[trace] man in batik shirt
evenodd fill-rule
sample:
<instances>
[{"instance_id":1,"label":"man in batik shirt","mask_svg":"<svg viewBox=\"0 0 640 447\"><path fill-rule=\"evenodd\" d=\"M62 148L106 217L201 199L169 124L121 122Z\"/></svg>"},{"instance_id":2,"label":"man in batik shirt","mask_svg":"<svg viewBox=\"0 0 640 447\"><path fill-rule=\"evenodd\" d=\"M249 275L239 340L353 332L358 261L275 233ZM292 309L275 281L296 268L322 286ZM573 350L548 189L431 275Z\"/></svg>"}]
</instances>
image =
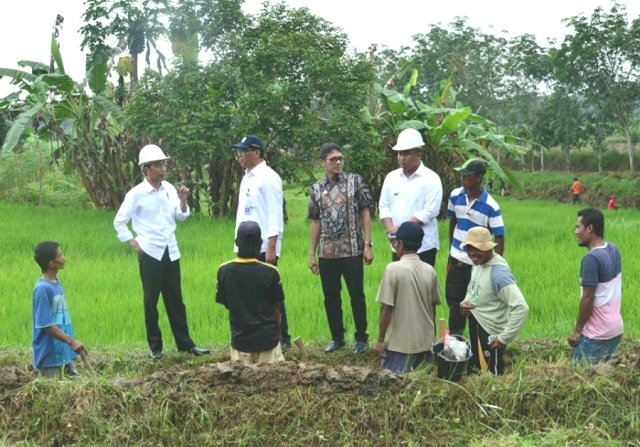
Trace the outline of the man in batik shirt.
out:
<instances>
[{"instance_id":1,"label":"man in batik shirt","mask_svg":"<svg viewBox=\"0 0 640 447\"><path fill-rule=\"evenodd\" d=\"M374 203L368 187L360 175L342 172L344 160L340 147L332 143L326 143L320 150L320 162L326 173L325 177L312 185L309 204L308 217L311 221L310 256L309 267L314 274L320 275L324 298L324 304L333 341L326 347L325 352L329 353L345 346L341 293L341 278L344 278L351 300L351 306L356 330L355 335L356 344L352 353L358 355L368 349L366 306L363 283L363 265L369 265L373 262L370 210Z\"/></svg>"}]
</instances>

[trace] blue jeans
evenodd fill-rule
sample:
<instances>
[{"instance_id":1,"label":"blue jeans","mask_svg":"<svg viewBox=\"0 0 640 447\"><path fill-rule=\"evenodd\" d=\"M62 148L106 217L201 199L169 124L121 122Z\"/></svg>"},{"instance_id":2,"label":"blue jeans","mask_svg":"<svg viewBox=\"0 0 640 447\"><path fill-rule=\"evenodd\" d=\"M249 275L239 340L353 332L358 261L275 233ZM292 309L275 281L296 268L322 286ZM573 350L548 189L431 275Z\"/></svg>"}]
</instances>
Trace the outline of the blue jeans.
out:
<instances>
[{"instance_id":1,"label":"blue jeans","mask_svg":"<svg viewBox=\"0 0 640 447\"><path fill-rule=\"evenodd\" d=\"M622 334L609 340L601 340L591 339L585 336L581 336L578 346L575 348L572 360L572 363L593 364L608 361L612 354L617 354L617 346L621 340Z\"/></svg>"}]
</instances>

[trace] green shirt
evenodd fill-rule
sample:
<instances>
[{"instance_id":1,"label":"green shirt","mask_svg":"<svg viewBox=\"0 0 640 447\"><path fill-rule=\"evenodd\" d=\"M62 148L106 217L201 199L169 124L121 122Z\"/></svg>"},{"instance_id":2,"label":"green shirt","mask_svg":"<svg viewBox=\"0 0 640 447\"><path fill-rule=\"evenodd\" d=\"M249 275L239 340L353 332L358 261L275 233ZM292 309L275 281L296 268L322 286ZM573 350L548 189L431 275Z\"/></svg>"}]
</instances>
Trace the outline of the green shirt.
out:
<instances>
[{"instance_id":1,"label":"green shirt","mask_svg":"<svg viewBox=\"0 0 640 447\"><path fill-rule=\"evenodd\" d=\"M470 301L476 307L471 311L478 322L489 334L498 335L498 339L505 345L512 342L517 336L524 325L529 308L505 259L495 253L493 258L483 265L476 265L472 267L471 277L466 296L464 301Z\"/></svg>"}]
</instances>

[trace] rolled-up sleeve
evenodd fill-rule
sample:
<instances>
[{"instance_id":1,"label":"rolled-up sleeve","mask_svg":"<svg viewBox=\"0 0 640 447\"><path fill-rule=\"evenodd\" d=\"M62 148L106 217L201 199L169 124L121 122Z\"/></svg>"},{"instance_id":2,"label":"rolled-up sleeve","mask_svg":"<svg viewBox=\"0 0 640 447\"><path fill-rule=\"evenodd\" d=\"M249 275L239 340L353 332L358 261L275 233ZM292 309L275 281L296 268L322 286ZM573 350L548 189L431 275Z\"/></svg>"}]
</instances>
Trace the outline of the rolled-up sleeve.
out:
<instances>
[{"instance_id":1,"label":"rolled-up sleeve","mask_svg":"<svg viewBox=\"0 0 640 447\"><path fill-rule=\"evenodd\" d=\"M430 181L431 185L425 196L423 206L421 210L415 214L415 217L425 225L434 219L439 215L443 194L441 182L439 178L431 178Z\"/></svg>"},{"instance_id":2,"label":"rolled-up sleeve","mask_svg":"<svg viewBox=\"0 0 640 447\"><path fill-rule=\"evenodd\" d=\"M133 211L133 205L134 199L133 195L128 193L125 198L118 211L114 220L114 225L118 239L122 242L126 242L134 238L134 237L128 226L128 224L132 217Z\"/></svg>"},{"instance_id":3,"label":"rolled-up sleeve","mask_svg":"<svg viewBox=\"0 0 640 447\"><path fill-rule=\"evenodd\" d=\"M391 185L392 181L389 176L393 174L388 174L383 184L380 196L379 205L379 216L380 220L387 218L392 218L391 207Z\"/></svg>"},{"instance_id":4,"label":"rolled-up sleeve","mask_svg":"<svg viewBox=\"0 0 640 447\"><path fill-rule=\"evenodd\" d=\"M278 176L269 176L265 181L264 185L268 212L268 223L267 238L275 236L280 236L283 232L283 199L282 182Z\"/></svg>"}]
</instances>

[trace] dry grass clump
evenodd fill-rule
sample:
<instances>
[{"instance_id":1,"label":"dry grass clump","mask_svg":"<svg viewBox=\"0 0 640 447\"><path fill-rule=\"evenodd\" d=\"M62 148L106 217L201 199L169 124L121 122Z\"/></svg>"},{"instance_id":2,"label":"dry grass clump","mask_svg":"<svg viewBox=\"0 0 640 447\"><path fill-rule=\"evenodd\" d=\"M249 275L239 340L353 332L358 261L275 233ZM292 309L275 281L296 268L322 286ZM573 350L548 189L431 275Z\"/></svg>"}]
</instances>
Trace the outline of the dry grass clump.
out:
<instances>
[{"instance_id":1,"label":"dry grass clump","mask_svg":"<svg viewBox=\"0 0 640 447\"><path fill-rule=\"evenodd\" d=\"M36 380L28 370L29 350L0 351L0 376L13 367L14 375L27 378L10 390L6 385L0 400L1 443L51 446L80 445L201 446L205 445L298 446L350 445L355 446L439 445L504 446L564 445L569 446L640 445L640 376L632 360L639 353L633 342L624 343L622 360L605 372L573 367L558 353L560 341L519 342L509 353L509 373L501 378L489 375L466 377L456 384L441 381L427 370L400 377L377 372L377 360L373 351L357 358L346 352L324 356L319 345L310 348L312 361L305 365L293 360L280 365L252 368L217 361L227 360L224 348L205 359L169 353L161 362L144 361L144 352L125 353L115 350L92 353L98 376L87 376L75 381Z\"/></svg>"}]
</instances>

